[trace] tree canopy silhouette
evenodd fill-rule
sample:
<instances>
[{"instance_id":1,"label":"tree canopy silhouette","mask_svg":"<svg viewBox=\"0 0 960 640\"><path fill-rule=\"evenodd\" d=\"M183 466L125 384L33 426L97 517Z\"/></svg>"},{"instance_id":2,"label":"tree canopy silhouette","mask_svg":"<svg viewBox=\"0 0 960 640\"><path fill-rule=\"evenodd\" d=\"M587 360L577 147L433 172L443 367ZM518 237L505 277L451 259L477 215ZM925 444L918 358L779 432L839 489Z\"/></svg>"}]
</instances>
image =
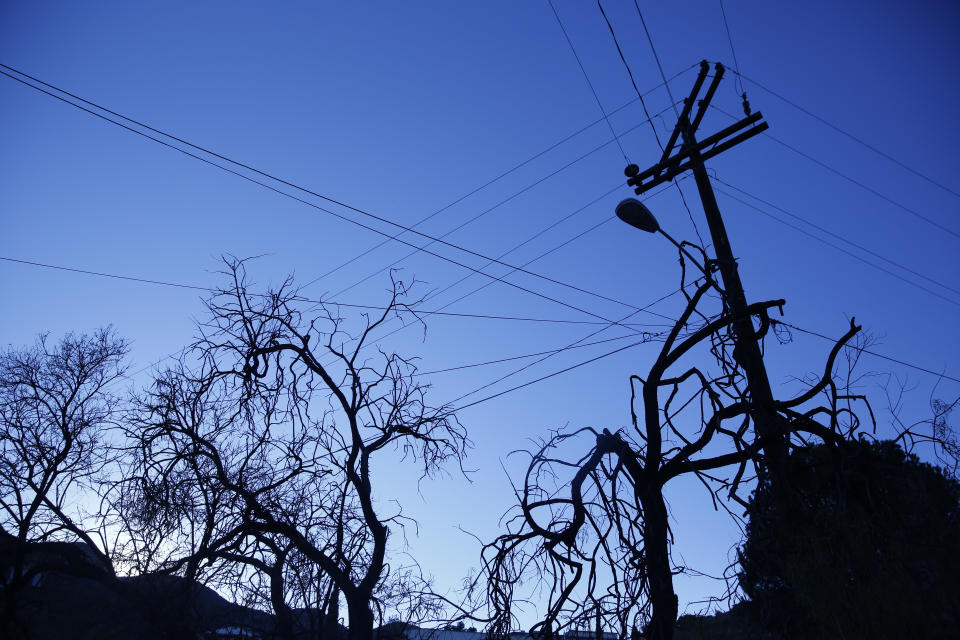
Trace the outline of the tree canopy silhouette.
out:
<instances>
[{"instance_id":1,"label":"tree canopy silhouette","mask_svg":"<svg viewBox=\"0 0 960 640\"><path fill-rule=\"evenodd\" d=\"M787 501L777 498L767 482L761 483L750 501L747 537L740 551L740 587L751 600L752 611L772 630L791 638L954 638L960 619L960 483L937 467L923 463L891 441L850 441L837 448L817 445L797 449L787 459Z\"/></svg>"},{"instance_id":2,"label":"tree canopy silhouette","mask_svg":"<svg viewBox=\"0 0 960 640\"><path fill-rule=\"evenodd\" d=\"M227 260L229 285L208 300L209 317L200 327L200 337L175 367L158 376L151 391L141 397L138 416L129 430L135 462L125 481L131 535L162 560L158 566L230 582L235 587L258 585L249 593L274 606L282 633L291 633L293 607L318 609L326 616L328 637L336 630L341 596L346 604L350 639L369 639L383 608L420 591L409 584L419 580L419 573L389 564L389 538L409 522L399 508L385 505L375 486L374 464L388 457L403 461L424 477L436 475L447 461L458 466L469 442L451 407L432 405L411 361L395 353L366 348L377 328L395 314L414 321L405 284L395 280L386 309L352 324L340 316L335 305L304 301L289 280L261 295L249 291L244 262Z\"/></svg>"},{"instance_id":3,"label":"tree canopy silhouette","mask_svg":"<svg viewBox=\"0 0 960 640\"><path fill-rule=\"evenodd\" d=\"M111 567L103 520L85 512L81 496L97 495L111 458L105 442L105 432L117 418L119 398L108 387L123 376L127 344L109 329L102 329L91 335L67 335L57 343L43 333L34 345L21 349L8 349L0 355L0 530L3 540L2 563L5 568L0 578L6 634L14 633L18 593L29 584L38 568L25 566L25 552L35 544L78 542L97 567Z\"/></svg>"}]
</instances>

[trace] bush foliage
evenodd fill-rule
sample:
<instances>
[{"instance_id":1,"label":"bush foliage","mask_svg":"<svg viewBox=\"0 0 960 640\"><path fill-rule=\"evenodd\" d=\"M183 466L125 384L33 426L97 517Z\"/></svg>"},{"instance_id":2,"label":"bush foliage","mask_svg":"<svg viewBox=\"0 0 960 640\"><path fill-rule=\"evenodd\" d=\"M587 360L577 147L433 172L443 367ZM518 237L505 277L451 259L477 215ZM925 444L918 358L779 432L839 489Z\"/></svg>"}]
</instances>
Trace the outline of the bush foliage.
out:
<instances>
[{"instance_id":1,"label":"bush foliage","mask_svg":"<svg viewBox=\"0 0 960 640\"><path fill-rule=\"evenodd\" d=\"M748 511L747 539L739 552L741 568L738 576L742 590L750 598L753 614L771 630L792 638L850 638L953 637L960 620L960 485L955 478L909 454L894 443L860 441L838 447L819 445L797 449L786 462L786 494L778 500L768 483L762 483L754 493Z\"/></svg>"}]
</instances>

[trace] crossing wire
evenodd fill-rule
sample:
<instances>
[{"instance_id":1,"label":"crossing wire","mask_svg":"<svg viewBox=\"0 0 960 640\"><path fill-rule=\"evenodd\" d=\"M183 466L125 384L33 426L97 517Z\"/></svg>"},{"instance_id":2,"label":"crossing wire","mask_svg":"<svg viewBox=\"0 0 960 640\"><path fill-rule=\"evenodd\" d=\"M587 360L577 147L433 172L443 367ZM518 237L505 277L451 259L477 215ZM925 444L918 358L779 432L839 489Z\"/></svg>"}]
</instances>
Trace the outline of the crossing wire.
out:
<instances>
[{"instance_id":1,"label":"crossing wire","mask_svg":"<svg viewBox=\"0 0 960 640\"><path fill-rule=\"evenodd\" d=\"M760 89L844 136L916 176L950 194L960 198L960 192L953 189L934 179L892 155L884 151L806 108L759 82L741 73L737 69L736 75L756 86Z\"/></svg>"},{"instance_id":2,"label":"crossing wire","mask_svg":"<svg viewBox=\"0 0 960 640\"><path fill-rule=\"evenodd\" d=\"M924 291L953 305L960 306L959 303L900 275L851 252L819 236L791 223L777 217L751 203L740 198L720 188L716 188L718 192L776 221L835 249L865 264L890 275L914 287Z\"/></svg>"},{"instance_id":3,"label":"crossing wire","mask_svg":"<svg viewBox=\"0 0 960 640\"><path fill-rule=\"evenodd\" d=\"M520 265L525 267L564 247L617 218L611 215L559 244ZM652 306L680 292L679 288L642 307L634 307L634 312L625 316L628 318L635 314L641 312L656 316L675 323L677 319L651 310ZM555 223L559 224L623 187L619 184L613 188ZM441 306L440 310L445 309L475 294L491 285L493 281L488 282L470 291ZM503 258L536 238L556 225L552 224L503 253L498 257ZM427 297L427 300L435 298L470 278L474 274L468 274ZM411 325L402 325L377 338L381 340L396 334ZM645 201L653 198L667 190L669 185L644 197ZM633 327L632 323L620 326ZM688 175L679 179L687 179ZM607 325L605 329L615 325ZM482 267L486 268L489 264Z\"/></svg>"},{"instance_id":4,"label":"crossing wire","mask_svg":"<svg viewBox=\"0 0 960 640\"><path fill-rule=\"evenodd\" d=\"M481 271L454 259L413 244L381 230L311 202L181 148L105 116L0 70L0 74L86 112L171 149L227 172L269 190L299 202L349 223L390 239L470 271L475 272L505 285L584 314L609 322L608 318L542 293ZM508 264L499 260L415 230L377 215L373 214L260 171L238 162L226 159L234 164L301 191L339 205L368 217L405 230L416 235L479 258L490 261L508 268L576 291L631 307L632 305L550 277Z\"/></svg>"},{"instance_id":5,"label":"crossing wire","mask_svg":"<svg viewBox=\"0 0 960 640\"><path fill-rule=\"evenodd\" d=\"M584 336L560 349L548 354L537 360L520 367L494 380L457 397L449 404L452 404L477 393L513 376L554 356L567 351L614 326L613 322L611 325L596 330ZM652 341L655 337L659 337L663 333L644 333L640 341L626 347L611 352L605 355L612 355L625 349ZM648 308L680 292L682 287L663 296L647 305ZM583 363L537 380L544 380L597 359L596 357ZM628 314L619 320L620 324L635 315L641 310L637 310ZM499 393L484 399L491 399L503 394ZM508 390L511 391L528 385L521 385ZM476 402L466 406L473 406Z\"/></svg>"},{"instance_id":6,"label":"crossing wire","mask_svg":"<svg viewBox=\"0 0 960 640\"><path fill-rule=\"evenodd\" d=\"M632 85L640 100L644 112L650 120L651 127L658 145L662 152L663 146L655 126L648 112L646 104L641 95L636 83L634 75L626 59L615 33L612 25L604 9L600 0L597 0L597 5L609 31L613 40L621 61L626 69Z\"/></svg>"},{"instance_id":7,"label":"crossing wire","mask_svg":"<svg viewBox=\"0 0 960 640\"><path fill-rule=\"evenodd\" d=\"M714 180L740 193L766 205L825 234L898 268L938 286L955 293L960 294L960 290L928 276L887 257L828 229L814 223L804 217L789 211L773 203L719 178L714 176ZM872 266L892 275L899 276L868 262ZM728 196L744 204L750 205L728 193L724 192ZM857 256L841 248L830 245L856 258ZM938 295L924 287L920 287L925 291ZM920 286L908 280L903 280L915 286Z\"/></svg>"},{"instance_id":8,"label":"crossing wire","mask_svg":"<svg viewBox=\"0 0 960 640\"><path fill-rule=\"evenodd\" d=\"M390 239L398 240L379 230L372 228L303 200L262 183L182 149L116 121L83 107L52 93L46 91L8 73L0 71L1 74L25 85L127 130L147 138L162 145L255 183L266 188L314 207L342 219L370 230L381 235L385 235ZM426 234L422 234L398 224L321 194L314 192L261 171L254 168L198 146L176 137L150 127L118 113L77 97L82 101L104 111L117 116L194 148L254 172L291 187L361 214L401 228L420 236L430 238ZM751 79L738 73L742 77L756 85L762 89L804 112L873 151L933 184L955 195L960 194L917 171L876 148L848 133L836 126L770 90ZM613 351L523 384L462 406L461 408L466 408L547 379L603 358L644 343L641 341ZM200 287L147 279L130 277L43 264L8 258L2 258L8 261L29 264L33 264L94 275L171 286L175 286L192 289L205 289ZM866 353L946 379L959 382L960 380L950 376L872 351L864 350ZM72 94L19 71L0 62L0 67L4 68L27 77L64 94L76 97ZM790 325L787 325L797 330L829 340L829 338L821 334ZM439 258L460 264L446 257L427 251L426 252ZM466 249L447 243L442 243L469 253L473 253ZM500 280L481 271L481 274L499 281ZM607 321L610 327L619 323L612 321ZM637 4L638 13L643 21L643 17ZM948 233L957 234L944 228ZM537 274L531 274L537 277L544 277ZM504 282L512 286L517 286L512 283ZM665 83L669 93L669 84ZM485 258L487 257L477 254L473 254ZM903 208L899 203L893 203ZM647 32L648 39L650 39L649 32ZM882 194L876 194L885 198ZM409 246L415 246L404 242ZM469 269L465 265L459 265Z\"/></svg>"},{"instance_id":9,"label":"crossing wire","mask_svg":"<svg viewBox=\"0 0 960 640\"><path fill-rule=\"evenodd\" d=\"M139 283L215 293L216 289L165 280L160 280L103 272L52 264L0 256L0 260L26 265ZM472 406L479 403L552 377L621 351L650 341L650 336L655 336L660 334L644 334L644 339L604 355L590 359L590 360L507 390L462 407ZM538 355L562 353L571 349L585 347L628 338L633 336L628 335L584 344L578 344L589 336L569 345L554 350L502 359L498 362L534 357ZM491 316L480 314L442 314L476 318L527 320L522 318L510 318ZM175 354L170 354L127 376L132 377L160 363ZM428 373L437 373L491 364L494 362L488 362L450 368ZM385 309L380 307L339 303L331 303L337 306L356 307L372 309ZM651 306L675 294L675 290L649 304ZM594 335L614 325L606 322L605 327L589 335ZM303 301L324 304L322 301L298 298ZM440 315L439 311L420 312L422 314ZM619 324L627 328L632 328L630 324ZM461 397L475 393L475 391Z\"/></svg>"},{"instance_id":10,"label":"crossing wire","mask_svg":"<svg viewBox=\"0 0 960 640\"><path fill-rule=\"evenodd\" d=\"M416 222L411 227L416 228L438 215L497 182L557 148L600 123L606 121L606 117L602 116L524 160L516 165L468 192ZM390 239L385 239L304 285L306 287L331 275L385 245L389 243ZM629 107L639 100L643 100L641 95L628 101L611 111L607 115L613 115ZM691 66L675 74L670 80L673 80L697 66L692 64ZM647 90L644 95L651 93L662 85L657 86Z\"/></svg>"},{"instance_id":11,"label":"crossing wire","mask_svg":"<svg viewBox=\"0 0 960 640\"><path fill-rule=\"evenodd\" d=\"M417 375L422 376L432 375L457 371L486 366L530 358L542 355L557 353L567 349L561 346L560 348L544 351L529 353L480 362L449 367L445 368L422 372L417 371ZM569 349L576 349L625 340L636 336L629 334L576 345Z\"/></svg>"},{"instance_id":12,"label":"crossing wire","mask_svg":"<svg viewBox=\"0 0 960 640\"><path fill-rule=\"evenodd\" d=\"M574 56L583 75L608 126L616 141L625 161L629 164L630 161L621 143L610 122L606 112L578 54L566 30L562 21L553 4L552 0L547 1L559 25L569 47Z\"/></svg>"},{"instance_id":13,"label":"crossing wire","mask_svg":"<svg viewBox=\"0 0 960 640\"><path fill-rule=\"evenodd\" d=\"M647 339L635 342L570 366L565 368L501 391L472 402L455 407L455 411L459 411L491 400L538 383L600 360L647 343Z\"/></svg>"},{"instance_id":14,"label":"crossing wire","mask_svg":"<svg viewBox=\"0 0 960 640\"><path fill-rule=\"evenodd\" d=\"M209 288L181 283L136 277L55 265L0 256L0 260L28 265L127 281L210 292ZM631 344L522 384L459 407L458 410L470 407L556 376L650 341L641 340ZM427 373L436 373L512 360L564 352L573 349L632 337L628 335L579 345L582 340L557 349L489 362L450 368ZM864 353L951 381L960 382L960 379L912 363L870 350L863 349ZM782 321L774 320L779 323L801 332L816 336L831 341L829 337L811 330L804 329ZM152 364L137 371L139 373L161 362L164 357ZM341 304L338 306L367 306Z\"/></svg>"},{"instance_id":15,"label":"crossing wire","mask_svg":"<svg viewBox=\"0 0 960 640\"><path fill-rule=\"evenodd\" d=\"M867 349L851 345L845 345L845 348L857 350L882 359L947 380L960 383L960 379L952 376L923 367ZM832 338L812 330L804 329L789 323L779 320L771 319L772 323L780 324L789 327L802 333L808 334L831 342L835 342Z\"/></svg>"},{"instance_id":16,"label":"crossing wire","mask_svg":"<svg viewBox=\"0 0 960 640\"><path fill-rule=\"evenodd\" d=\"M152 279L53 264L4 256L0 256L1 261L68 272L126 281L199 291L206 293L217 293L218 289L163 280ZM441 310L426 310L411 308L410 312L418 316L439 316L457 318L482 319L537 323L582 325L600 325L607 327L611 323L603 321L574 320L551 318L545 318L457 312L448 312ZM297 300L302 302L340 307L363 309L375 311L386 311L388 307L320 300L297 296ZM623 324L626 328L644 327L649 329L652 325L645 324Z\"/></svg>"},{"instance_id":17,"label":"crossing wire","mask_svg":"<svg viewBox=\"0 0 960 640\"><path fill-rule=\"evenodd\" d=\"M438 237L442 239L446 238L479 219L536 187L565 170L609 145L615 139L609 139L559 168L538 179L486 209L476 214ZM418 253L418 250L413 250L386 266L378 269L350 285L336 292L334 298L391 269ZM646 124L651 119L638 123L623 131L620 135L624 135ZM553 228L563 220L550 223L545 230ZM607 299L625 306L631 305L615 299ZM423 247L430 247L433 242L427 242ZM653 117L661 114L670 107L667 107ZM501 254L497 259L501 259L507 254ZM617 185L618 191L622 186L622 182Z\"/></svg>"},{"instance_id":18,"label":"crossing wire","mask_svg":"<svg viewBox=\"0 0 960 640\"><path fill-rule=\"evenodd\" d=\"M455 411L459 411L494 399L515 391L560 375L567 372L647 343L641 340L559 370L524 383L457 407ZM847 350L852 349L922 372L932 375L938 378L960 383L960 379L952 376L923 367L867 349L850 345L844 345ZM819 332L801 328L792 324L777 320L771 320L772 323L784 325L803 333L808 334L835 344L835 340Z\"/></svg>"},{"instance_id":19,"label":"crossing wire","mask_svg":"<svg viewBox=\"0 0 960 640\"><path fill-rule=\"evenodd\" d=\"M5 69L104 112L127 121L147 130L207 154L309 194L313 195L365 215L372 215L267 173L157 128L82 97L13 67L0 63L0 68ZM407 231L414 232L414 228L551 151L602 121L606 119L606 114L601 118L596 120L560 140L439 209L398 234L398 236ZM8 73L0 71L1 74L25 85L146 138L216 167L224 168L155 138L117 122L33 85ZM385 244L396 237L388 236L385 240L325 274L321 278L328 276ZM628 107L638 100L639 96L615 108L609 115L616 113ZM691 66L675 74L669 80L673 80L697 65ZM662 85L657 85L645 93L651 93ZM402 226L395 223L388 222L395 226ZM312 284L316 279L306 285Z\"/></svg>"},{"instance_id":20,"label":"crossing wire","mask_svg":"<svg viewBox=\"0 0 960 640\"><path fill-rule=\"evenodd\" d=\"M626 69L632 85L640 100L645 114L649 115L645 104L635 81L633 72L624 54L612 25L602 5L601 0L597 0L598 7L611 35L619 55L621 61ZM700 232L679 182L676 182L676 188L695 233L701 246L706 246ZM671 100L673 109L676 114L676 104L673 100L672 94L669 89L669 83L666 79L661 66L660 72ZM651 118L650 121L658 147L662 152L664 148ZM643 27L646 29L645 22ZM652 48L652 39L650 42ZM639 13L639 7L637 9Z\"/></svg>"},{"instance_id":21,"label":"crossing wire","mask_svg":"<svg viewBox=\"0 0 960 640\"><path fill-rule=\"evenodd\" d=\"M792 145L774 136L767 132L763 132L762 135L800 156L828 171L915 217L935 227L960 239L960 233L942 225L938 222L914 209L907 206L882 193L866 184L850 176ZM722 108L711 104L710 107L730 118L737 120L737 118Z\"/></svg>"},{"instance_id":22,"label":"crossing wire","mask_svg":"<svg viewBox=\"0 0 960 640\"><path fill-rule=\"evenodd\" d=\"M604 300L635 309L634 305L512 265L421 232L333 199L217 153L85 99L44 81L0 63L0 67L9 69L42 85L153 132L267 178L369 217L386 223L427 239L534 277ZM4 71L0 70L0 74L76 108L209 165L220 169L257 185L377 234L461 267L469 271L480 273L492 280L577 311L610 322L606 318L538 292L480 271L458 261L400 239L399 234L393 235L286 192L148 134L73 102Z\"/></svg>"}]
</instances>

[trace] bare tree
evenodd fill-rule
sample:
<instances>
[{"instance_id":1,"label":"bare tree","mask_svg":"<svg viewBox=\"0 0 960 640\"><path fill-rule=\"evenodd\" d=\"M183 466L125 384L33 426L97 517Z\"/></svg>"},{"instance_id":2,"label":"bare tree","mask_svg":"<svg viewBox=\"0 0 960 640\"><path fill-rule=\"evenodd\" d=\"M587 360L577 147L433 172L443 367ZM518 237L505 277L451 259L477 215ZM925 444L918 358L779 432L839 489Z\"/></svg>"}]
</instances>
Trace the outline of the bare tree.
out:
<instances>
[{"instance_id":1,"label":"bare tree","mask_svg":"<svg viewBox=\"0 0 960 640\"><path fill-rule=\"evenodd\" d=\"M450 406L431 407L412 361L380 349L368 356L365 349L378 327L393 315L415 320L404 283L394 280L389 303L376 316L363 316L354 337L334 306L302 300L289 280L263 295L250 293L243 261L227 261L230 284L208 301L210 317L200 328L201 336L175 368L162 374L140 401L139 416L130 433L136 436L137 470L128 480L129 504L143 511L142 521L165 535L154 547L170 546L163 564L183 569L191 577L230 562L260 573L271 585L272 604L280 619L289 618L290 601L325 605L329 632L338 615L341 596L346 605L350 638L370 638L376 617L395 593L388 552L391 533L402 529L407 521L400 510L385 512L374 489L374 463L390 454L418 467L422 478L435 475L447 461L459 464L469 442Z\"/></svg>"},{"instance_id":2,"label":"bare tree","mask_svg":"<svg viewBox=\"0 0 960 640\"><path fill-rule=\"evenodd\" d=\"M715 505L729 510L727 499L746 504L738 492L759 473L764 473L763 452L765 443L752 419L757 412L737 356L734 318L716 276L717 266L698 246L674 242L679 251L685 307L645 376L630 376L631 426L614 431L589 427L570 432L554 432L530 452L526 475L515 488L518 505L506 515L506 532L484 548L483 561L488 582L487 597L494 618L489 631L503 635L515 624L517 603L537 599L546 607L530 631L549 637L562 630L580 629L636 637L644 626L646 638L671 639L679 608L672 578L679 569L670 560L671 535L663 488L678 475L693 475L703 483ZM834 367L839 352L860 329L854 322L829 352L823 372L798 396L763 409L776 417L776 431L767 435L803 442L810 438L838 444L861 426L853 405L863 398L846 393L834 382ZM769 310L783 307L784 300L772 300L748 306L758 340L780 331ZM530 593L517 591L523 585L534 585Z\"/></svg>"},{"instance_id":3,"label":"bare tree","mask_svg":"<svg viewBox=\"0 0 960 640\"><path fill-rule=\"evenodd\" d=\"M124 375L123 361L128 345L109 329L102 329L91 335L68 335L56 344L44 333L31 348L5 350L0 356L0 528L3 532L9 572L3 576L4 604L8 620L13 613L15 595L26 583L25 552L31 544L54 542L80 542L97 563L109 569L107 541L100 520L91 521L83 506L82 493L88 489L94 497L109 461L104 433L113 424L118 407L118 398L108 387Z\"/></svg>"},{"instance_id":4,"label":"bare tree","mask_svg":"<svg viewBox=\"0 0 960 640\"><path fill-rule=\"evenodd\" d=\"M955 430L950 424L950 415L960 404L960 397L945 400L936 396L939 384L932 389L928 400L930 416L909 423L903 419L903 405L909 390L905 380L895 379L891 377L884 386L888 410L891 414L893 425L896 435L893 439L909 453L925 450L936 463L942 466L950 474L957 478L960 471L960 443Z\"/></svg>"}]
</instances>

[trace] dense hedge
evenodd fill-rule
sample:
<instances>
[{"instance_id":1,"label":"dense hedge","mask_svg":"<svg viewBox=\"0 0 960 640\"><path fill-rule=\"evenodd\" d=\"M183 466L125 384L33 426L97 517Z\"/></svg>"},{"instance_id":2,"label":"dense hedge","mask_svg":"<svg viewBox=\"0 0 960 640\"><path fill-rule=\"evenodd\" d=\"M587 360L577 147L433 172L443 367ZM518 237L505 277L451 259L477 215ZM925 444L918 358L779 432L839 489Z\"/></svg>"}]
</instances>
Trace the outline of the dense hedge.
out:
<instances>
[{"instance_id":1,"label":"dense hedge","mask_svg":"<svg viewBox=\"0 0 960 640\"><path fill-rule=\"evenodd\" d=\"M740 586L751 602L750 609L767 628L789 638L926 638L955 637L960 624L960 484L939 469L921 461L892 442L848 442L844 447L812 446L796 450L786 462L786 488L777 498L769 483L762 483L751 499L746 541L740 550Z\"/></svg>"}]
</instances>

